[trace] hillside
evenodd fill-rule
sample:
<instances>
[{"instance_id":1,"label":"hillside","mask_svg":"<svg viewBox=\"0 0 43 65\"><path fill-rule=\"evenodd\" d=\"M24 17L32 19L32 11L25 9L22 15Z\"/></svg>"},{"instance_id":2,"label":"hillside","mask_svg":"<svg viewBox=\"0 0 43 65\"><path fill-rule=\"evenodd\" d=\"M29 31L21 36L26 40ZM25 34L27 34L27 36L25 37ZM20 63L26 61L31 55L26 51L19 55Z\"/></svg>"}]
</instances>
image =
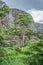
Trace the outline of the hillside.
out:
<instances>
[{"instance_id":1,"label":"hillside","mask_svg":"<svg viewBox=\"0 0 43 65\"><path fill-rule=\"evenodd\" d=\"M2 24L6 25L7 28L12 27L14 26L13 22L18 19L18 15L23 14L28 14L26 12L15 8L13 9L11 9L10 14L9 12L9 16L8 14L2 21Z\"/></svg>"},{"instance_id":2,"label":"hillside","mask_svg":"<svg viewBox=\"0 0 43 65\"><path fill-rule=\"evenodd\" d=\"M6 0L6 2L1 1L3 0L0 0L0 65L43 65L43 24L35 23L34 19L32 18L35 18L30 15L32 14L30 14L24 11L26 11L27 10L23 11L15 8L9 8L11 7L7 6L7 3L5 3L8 1ZM13 1L10 3L14 4L12 2L14 1L10 0ZM9 2L11 1L9 0L8 0ZM26 1L27 3L27 0Z\"/></svg>"},{"instance_id":3,"label":"hillside","mask_svg":"<svg viewBox=\"0 0 43 65\"><path fill-rule=\"evenodd\" d=\"M27 12L14 8L15 9L11 9L10 14L9 12L9 16L8 14L2 21L2 25L3 24L7 27L5 28L14 27L14 21L18 19L18 15L23 14L28 14ZM35 22L30 26L32 30L40 33L43 33L43 24L41 23L37 23ZM31 15L31 14L28 15L32 16Z\"/></svg>"}]
</instances>

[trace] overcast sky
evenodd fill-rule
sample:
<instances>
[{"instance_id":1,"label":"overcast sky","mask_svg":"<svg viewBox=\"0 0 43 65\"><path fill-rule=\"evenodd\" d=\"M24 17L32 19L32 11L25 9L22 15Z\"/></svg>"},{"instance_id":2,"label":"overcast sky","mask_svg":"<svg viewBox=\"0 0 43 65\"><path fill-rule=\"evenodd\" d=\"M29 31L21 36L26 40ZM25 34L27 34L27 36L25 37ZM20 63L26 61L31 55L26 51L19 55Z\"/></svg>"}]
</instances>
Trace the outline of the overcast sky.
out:
<instances>
[{"instance_id":1,"label":"overcast sky","mask_svg":"<svg viewBox=\"0 0 43 65\"><path fill-rule=\"evenodd\" d=\"M2 0L7 3L7 5L11 6L9 7L18 8L24 10L34 9L34 8L38 10L43 10L43 0Z\"/></svg>"},{"instance_id":2,"label":"overcast sky","mask_svg":"<svg viewBox=\"0 0 43 65\"><path fill-rule=\"evenodd\" d=\"M12 8L16 8L26 11L32 15L35 22L39 22L43 23L43 0L4 0L2 1L6 2L7 5Z\"/></svg>"}]
</instances>

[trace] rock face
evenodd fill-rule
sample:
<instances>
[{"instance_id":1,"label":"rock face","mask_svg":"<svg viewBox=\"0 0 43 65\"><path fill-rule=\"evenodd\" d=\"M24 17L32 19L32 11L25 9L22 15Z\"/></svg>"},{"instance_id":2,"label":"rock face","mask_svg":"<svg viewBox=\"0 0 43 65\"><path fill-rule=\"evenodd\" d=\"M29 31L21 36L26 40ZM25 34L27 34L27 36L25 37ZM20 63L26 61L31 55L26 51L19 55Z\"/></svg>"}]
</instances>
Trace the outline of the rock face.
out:
<instances>
[{"instance_id":1,"label":"rock face","mask_svg":"<svg viewBox=\"0 0 43 65\"><path fill-rule=\"evenodd\" d=\"M27 13L21 10L17 9L12 9L10 13L9 12L9 16L8 14L2 21L2 24L6 25L7 28L12 27L14 27L14 21L18 19L18 15L21 14L27 14Z\"/></svg>"},{"instance_id":2,"label":"rock face","mask_svg":"<svg viewBox=\"0 0 43 65\"><path fill-rule=\"evenodd\" d=\"M34 22L31 26L31 27L35 32L42 33L43 35L43 23L36 23Z\"/></svg>"},{"instance_id":3,"label":"rock face","mask_svg":"<svg viewBox=\"0 0 43 65\"><path fill-rule=\"evenodd\" d=\"M34 23L34 25L39 33L43 33L43 23Z\"/></svg>"},{"instance_id":4,"label":"rock face","mask_svg":"<svg viewBox=\"0 0 43 65\"><path fill-rule=\"evenodd\" d=\"M9 16L8 14L2 21L2 25L3 23L7 28L12 27L14 27L14 21L18 19L18 15L21 14L27 14L27 13L21 10L17 9L13 8L15 9L12 9L10 13L9 12ZM42 33L43 33L43 24L39 23L35 23L35 22L31 25L31 29L32 29L37 32Z\"/></svg>"}]
</instances>

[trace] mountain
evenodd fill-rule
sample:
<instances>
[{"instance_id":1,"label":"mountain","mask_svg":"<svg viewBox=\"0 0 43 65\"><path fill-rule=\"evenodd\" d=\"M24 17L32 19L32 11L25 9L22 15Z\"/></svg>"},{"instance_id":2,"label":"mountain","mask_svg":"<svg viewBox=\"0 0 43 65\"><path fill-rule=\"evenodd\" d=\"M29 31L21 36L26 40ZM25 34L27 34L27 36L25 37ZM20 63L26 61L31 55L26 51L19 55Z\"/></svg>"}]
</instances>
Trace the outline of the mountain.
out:
<instances>
[{"instance_id":1,"label":"mountain","mask_svg":"<svg viewBox=\"0 0 43 65\"><path fill-rule=\"evenodd\" d=\"M6 28L13 27L14 27L14 21L18 19L18 15L21 14L29 14L27 12L14 8L15 9L11 9L10 14L9 12L9 16L8 14L2 21L2 24L6 26ZM34 29L32 30L40 33L43 33L43 24L34 22L31 26L31 29ZM30 14L30 16L31 16L31 15Z\"/></svg>"},{"instance_id":2,"label":"mountain","mask_svg":"<svg viewBox=\"0 0 43 65\"><path fill-rule=\"evenodd\" d=\"M39 23L35 22L31 25L31 27L33 30L33 31L43 34L43 23Z\"/></svg>"},{"instance_id":3,"label":"mountain","mask_svg":"<svg viewBox=\"0 0 43 65\"><path fill-rule=\"evenodd\" d=\"M9 14L10 15L8 15L2 20L2 24L4 24L7 28L12 27L15 25L13 24L15 20L19 19L18 18L18 15L23 14L27 14L27 13L21 10L15 8L11 10Z\"/></svg>"}]
</instances>

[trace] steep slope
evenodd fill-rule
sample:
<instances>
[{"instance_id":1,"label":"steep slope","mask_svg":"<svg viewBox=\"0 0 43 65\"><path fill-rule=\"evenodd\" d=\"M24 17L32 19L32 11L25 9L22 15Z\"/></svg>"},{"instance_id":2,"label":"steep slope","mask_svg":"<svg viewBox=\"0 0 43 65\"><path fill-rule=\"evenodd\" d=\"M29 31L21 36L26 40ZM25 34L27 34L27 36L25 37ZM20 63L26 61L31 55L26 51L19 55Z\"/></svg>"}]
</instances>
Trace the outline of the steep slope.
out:
<instances>
[{"instance_id":1,"label":"steep slope","mask_svg":"<svg viewBox=\"0 0 43 65\"><path fill-rule=\"evenodd\" d=\"M21 14L28 14L27 12L14 8L15 9L11 9L10 14L9 12L9 16L8 14L2 21L2 24L6 26L6 28L13 27L14 27L14 24L13 24L15 20L19 19L18 18L18 15ZM31 29L32 29L37 32L42 33L43 33L43 24L39 23L35 23L35 22L31 25ZM28 15L32 16L31 15L31 14Z\"/></svg>"},{"instance_id":2,"label":"steep slope","mask_svg":"<svg viewBox=\"0 0 43 65\"><path fill-rule=\"evenodd\" d=\"M21 10L17 9L15 9L15 8L11 10L9 14L10 15L8 15L3 19L2 24L6 25L6 27L9 27L7 28L14 26L13 22L18 19L18 15L21 14L27 14L27 13Z\"/></svg>"}]
</instances>

